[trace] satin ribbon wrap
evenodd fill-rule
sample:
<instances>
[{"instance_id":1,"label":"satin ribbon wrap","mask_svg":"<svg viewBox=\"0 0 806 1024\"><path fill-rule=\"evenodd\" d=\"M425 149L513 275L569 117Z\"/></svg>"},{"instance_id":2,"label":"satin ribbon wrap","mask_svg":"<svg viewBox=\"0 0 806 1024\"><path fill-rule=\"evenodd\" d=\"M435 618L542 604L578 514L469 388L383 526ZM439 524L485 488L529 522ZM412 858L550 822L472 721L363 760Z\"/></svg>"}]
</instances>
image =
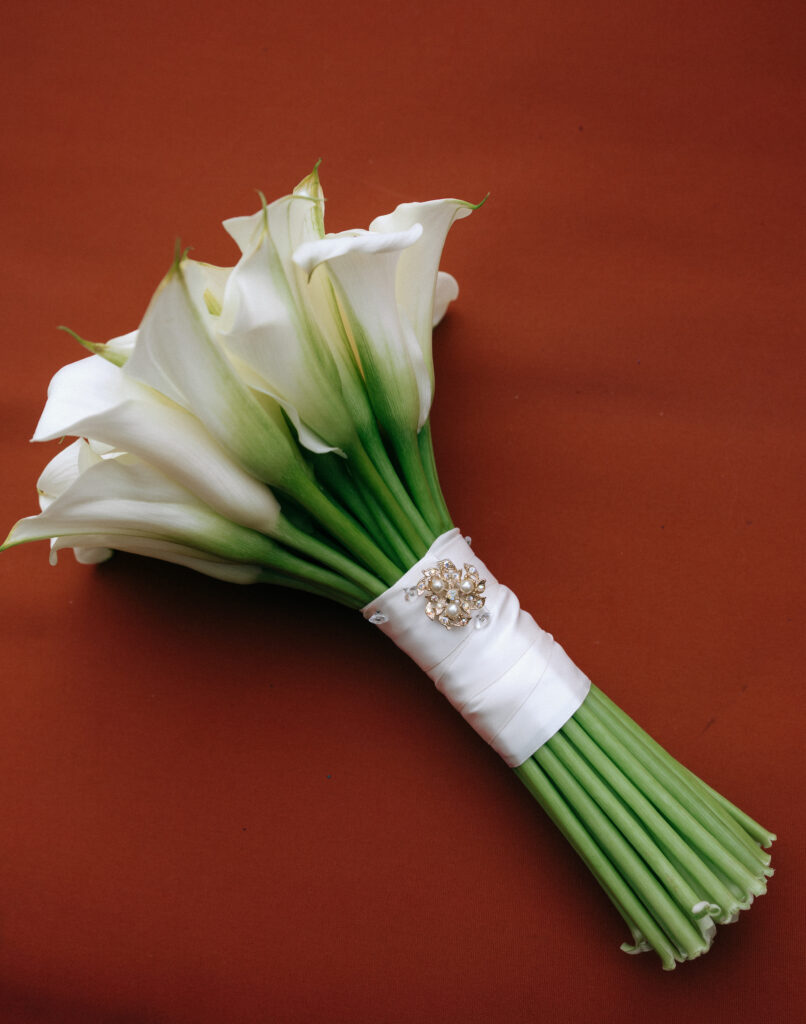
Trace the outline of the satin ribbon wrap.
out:
<instances>
[{"instance_id":1,"label":"satin ribbon wrap","mask_svg":"<svg viewBox=\"0 0 806 1024\"><path fill-rule=\"evenodd\" d=\"M522 764L564 725L580 706L590 689L590 681L575 665L551 635L540 628L529 613L522 610L515 594L497 580L477 556L457 528L438 537L424 557L391 587L361 610L365 618L370 619L427 673L436 686L484 740L489 743L511 768ZM461 571L465 564L474 565L486 583L484 612L490 617L483 629L473 620L465 627L448 629L425 615L425 598L408 593L420 580L424 572L446 558Z\"/></svg>"}]
</instances>

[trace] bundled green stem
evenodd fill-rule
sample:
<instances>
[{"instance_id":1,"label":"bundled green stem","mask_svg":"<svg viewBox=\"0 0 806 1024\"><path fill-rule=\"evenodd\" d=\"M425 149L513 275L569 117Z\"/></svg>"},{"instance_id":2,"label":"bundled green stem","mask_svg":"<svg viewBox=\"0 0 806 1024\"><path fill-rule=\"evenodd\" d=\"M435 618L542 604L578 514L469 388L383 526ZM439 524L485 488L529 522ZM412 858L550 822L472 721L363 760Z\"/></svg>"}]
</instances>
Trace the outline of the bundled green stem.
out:
<instances>
[{"instance_id":1,"label":"bundled green stem","mask_svg":"<svg viewBox=\"0 0 806 1024\"><path fill-rule=\"evenodd\" d=\"M622 948L629 952L655 950L666 970L709 950L718 924L730 923L762 893L772 872L767 848L775 837L682 766L595 686L574 715L557 734L514 771L592 871L627 924L632 938ZM354 605L358 591L370 599L413 564L438 533L451 528L450 517L439 486L429 428L425 427L417 439L394 437L395 461L390 458L378 436L345 459L327 455L316 462L321 481L364 527L349 528L326 506L323 492L307 504L333 536L338 536L354 561L337 552L319 553L324 567L344 573L347 591L335 592L330 578L316 580L316 591ZM308 557L317 556L313 547L299 546Z\"/></svg>"},{"instance_id":2,"label":"bundled green stem","mask_svg":"<svg viewBox=\"0 0 806 1024\"><path fill-rule=\"evenodd\" d=\"M628 925L634 942L621 948L632 953L654 948L666 969L709 950L718 923L730 923L766 889L766 880L772 873L769 856L764 850L776 837L717 794L676 761L595 686L567 724L515 772L590 868Z\"/></svg>"}]
</instances>

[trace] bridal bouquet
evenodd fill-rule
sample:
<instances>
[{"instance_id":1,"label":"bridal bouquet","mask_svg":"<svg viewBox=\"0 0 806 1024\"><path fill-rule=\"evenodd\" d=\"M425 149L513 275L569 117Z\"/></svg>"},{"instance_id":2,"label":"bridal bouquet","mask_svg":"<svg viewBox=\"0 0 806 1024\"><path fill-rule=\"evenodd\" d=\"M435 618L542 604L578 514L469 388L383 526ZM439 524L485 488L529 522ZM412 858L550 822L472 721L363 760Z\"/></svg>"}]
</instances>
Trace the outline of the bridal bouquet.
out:
<instances>
[{"instance_id":1,"label":"bridal bouquet","mask_svg":"<svg viewBox=\"0 0 806 1024\"><path fill-rule=\"evenodd\" d=\"M50 538L52 563L66 546L84 563L100 562L119 550L161 558L233 583L274 583L309 591L357 609L412 657L465 718L514 770L600 882L630 930L626 952L656 951L666 969L709 950L718 923L730 923L766 889L773 836L678 763L586 678L549 634L541 630L454 527L440 490L428 424L433 392L432 329L459 291L453 278L437 269L451 224L478 208L454 199L402 204L364 229L326 235L317 169L287 196L223 225L242 252L235 268L223 269L177 255L137 330L103 344L78 340L93 354L62 368L53 378L34 440L77 439L54 456L38 480L41 513L17 522L3 547Z\"/></svg>"}]
</instances>

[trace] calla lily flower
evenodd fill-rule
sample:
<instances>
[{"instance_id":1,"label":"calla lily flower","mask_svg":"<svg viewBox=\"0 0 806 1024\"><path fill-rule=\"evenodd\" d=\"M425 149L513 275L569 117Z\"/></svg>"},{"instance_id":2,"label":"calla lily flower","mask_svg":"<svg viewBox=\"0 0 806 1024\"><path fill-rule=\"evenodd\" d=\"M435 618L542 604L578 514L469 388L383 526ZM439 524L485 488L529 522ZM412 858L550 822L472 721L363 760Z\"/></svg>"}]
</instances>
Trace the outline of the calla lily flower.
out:
<instances>
[{"instance_id":1,"label":"calla lily flower","mask_svg":"<svg viewBox=\"0 0 806 1024\"><path fill-rule=\"evenodd\" d=\"M274 565L275 544L257 532L238 525L221 516L179 484L143 460L129 454L100 456L85 441L80 440L58 455L44 471L38 484L42 513L23 519L14 526L3 547L9 547L25 541L53 538L63 538L57 546L77 546L82 548L119 547L117 542L98 543L97 538L143 538L174 544L194 551L198 557L213 556L217 559L255 565Z\"/></svg>"},{"instance_id":2,"label":"calla lily flower","mask_svg":"<svg viewBox=\"0 0 806 1024\"><path fill-rule=\"evenodd\" d=\"M337 293L377 417L391 432L408 427L419 431L429 417L434 388L432 349L432 328L444 315L448 305L459 294L455 278L438 270L446 235L455 220L469 215L478 206L458 200L448 199L422 203L401 204L393 213L374 219L368 231L349 231L301 244L294 253L294 260L312 282L317 281L316 268L325 263Z\"/></svg>"},{"instance_id":3,"label":"calla lily flower","mask_svg":"<svg viewBox=\"0 0 806 1024\"><path fill-rule=\"evenodd\" d=\"M393 234L409 230L415 225L420 225L422 232L415 244L403 250L400 254L395 281L397 301L419 344L429 376L433 396L434 374L432 352L432 327L441 317L435 318L440 311L444 315L442 304L455 288L449 302L459 294L455 279L446 280L438 271L443 249L448 232L455 221L470 215L479 206L455 199L443 199L433 201L400 204L391 214L378 217L370 223L370 231ZM428 410L421 410L421 426L428 415Z\"/></svg>"},{"instance_id":4,"label":"calla lily flower","mask_svg":"<svg viewBox=\"0 0 806 1024\"><path fill-rule=\"evenodd\" d=\"M58 551L64 548L72 548L76 560L82 564L95 564L108 560L115 549L175 563L229 582L248 583L256 582L260 575L261 567L231 562L170 541L138 536L127 537L116 534L82 534L54 538L51 542L50 564L56 564ZM79 440L60 451L45 468L38 481L39 502L43 512L74 484L82 472L101 461L98 449L104 446Z\"/></svg>"},{"instance_id":5,"label":"calla lily flower","mask_svg":"<svg viewBox=\"0 0 806 1024\"><path fill-rule=\"evenodd\" d=\"M107 560L115 550L172 563L226 582L242 584L253 584L259 581L265 571L259 566L237 563L172 542L150 538L100 534L60 537L55 539L51 547L51 563L56 564L56 551L66 548L72 548L77 561L82 564L96 564Z\"/></svg>"},{"instance_id":6,"label":"calla lily flower","mask_svg":"<svg viewBox=\"0 0 806 1024\"><path fill-rule=\"evenodd\" d=\"M313 199L295 193L266 206L252 217L226 221L224 226L240 244L244 253L227 281L217 328L223 347L237 360L236 364L248 384L279 402L295 426L300 440L308 449L319 453L350 448L355 439L355 425L342 399L339 373L331 350L321 334L299 289L305 283L291 256L297 246L318 237Z\"/></svg>"},{"instance_id":7,"label":"calla lily flower","mask_svg":"<svg viewBox=\"0 0 806 1024\"><path fill-rule=\"evenodd\" d=\"M197 417L212 435L251 475L264 482L280 486L305 472L304 463L285 423L279 406L270 400L260 401L238 374L234 366L212 337L207 323L211 315L204 302L194 302L194 295L202 296L207 288L209 277L204 267L184 259L175 263L153 297L138 332L134 350L122 369L126 375L152 388Z\"/></svg>"},{"instance_id":8,"label":"calla lily flower","mask_svg":"<svg viewBox=\"0 0 806 1024\"><path fill-rule=\"evenodd\" d=\"M355 606L366 601L366 592L361 583L351 582L349 563L341 556L332 556L337 573L301 558L263 534L227 520L157 468L132 455L109 450L109 446L80 439L58 453L41 474L38 484L41 513L17 522L0 551L27 541L51 538L51 561L55 564L57 551L71 546L80 562L93 563L105 560L116 549L170 561L230 582L251 583L261 580L307 589ZM328 562L326 547L311 540L313 555L321 551ZM337 574L343 565L347 579Z\"/></svg>"},{"instance_id":9,"label":"calla lily flower","mask_svg":"<svg viewBox=\"0 0 806 1024\"><path fill-rule=\"evenodd\" d=\"M217 328L222 345L236 360L241 373L252 387L275 398L289 416L303 445L314 452L347 451L354 443L356 434L366 434L372 422L372 413L330 281L323 275L311 283L292 257L298 247L324 237L324 197L316 168L294 188L293 193L265 206L253 216L233 218L223 223L243 254L227 283Z\"/></svg>"},{"instance_id":10,"label":"calla lily flower","mask_svg":"<svg viewBox=\"0 0 806 1024\"><path fill-rule=\"evenodd\" d=\"M270 489L250 475L210 434L200 421L184 408L160 393L134 379L113 363L98 356L92 356L61 368L50 382L47 402L33 437L33 441L47 441L69 436L91 438L142 458L182 485L222 515L234 522L272 535L277 525L280 508Z\"/></svg>"},{"instance_id":11,"label":"calla lily flower","mask_svg":"<svg viewBox=\"0 0 806 1024\"><path fill-rule=\"evenodd\" d=\"M386 234L355 230L327 236L320 240L303 244L294 252L294 260L310 278L318 266L327 263L327 272L335 287L349 334L354 346L375 413L384 428L395 434L418 430L427 417L432 395L431 380L410 321L399 310L396 295L396 276L401 252L416 243L422 234L422 226L415 224L406 231Z\"/></svg>"}]
</instances>

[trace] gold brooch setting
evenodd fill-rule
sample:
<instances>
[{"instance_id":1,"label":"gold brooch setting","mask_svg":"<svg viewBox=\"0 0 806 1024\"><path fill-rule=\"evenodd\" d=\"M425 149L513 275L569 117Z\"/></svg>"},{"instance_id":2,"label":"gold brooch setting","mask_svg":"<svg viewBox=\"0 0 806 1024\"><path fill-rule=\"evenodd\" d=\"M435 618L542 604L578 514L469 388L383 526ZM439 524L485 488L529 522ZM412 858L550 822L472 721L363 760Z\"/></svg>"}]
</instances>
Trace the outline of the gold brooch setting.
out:
<instances>
[{"instance_id":1,"label":"gold brooch setting","mask_svg":"<svg viewBox=\"0 0 806 1024\"><path fill-rule=\"evenodd\" d=\"M465 563L461 572L451 560L442 560L434 567L426 569L415 589L417 596L426 598L425 614L430 619L448 629L467 627L471 620L484 606L486 581L481 579L475 566Z\"/></svg>"}]
</instances>

